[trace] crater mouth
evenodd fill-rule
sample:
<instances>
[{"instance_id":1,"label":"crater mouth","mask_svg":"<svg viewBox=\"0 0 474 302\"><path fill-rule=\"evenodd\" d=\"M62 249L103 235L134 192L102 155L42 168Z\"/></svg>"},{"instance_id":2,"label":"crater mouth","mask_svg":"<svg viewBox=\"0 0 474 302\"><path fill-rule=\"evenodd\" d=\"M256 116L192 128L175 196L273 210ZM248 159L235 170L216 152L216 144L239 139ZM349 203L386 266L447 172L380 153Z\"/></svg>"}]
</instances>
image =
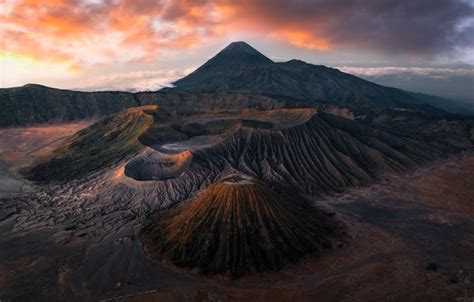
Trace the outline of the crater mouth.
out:
<instances>
[{"instance_id":1,"label":"crater mouth","mask_svg":"<svg viewBox=\"0 0 474 302\"><path fill-rule=\"evenodd\" d=\"M187 151L174 154L166 154L150 149L148 151L127 163L124 170L124 174L129 177L139 181L158 180L165 180L179 177L191 162L192 156L191 152Z\"/></svg>"},{"instance_id":2,"label":"crater mouth","mask_svg":"<svg viewBox=\"0 0 474 302\"><path fill-rule=\"evenodd\" d=\"M273 131L277 131L295 126L304 123L314 115L316 111L312 109L275 109L270 111L247 110L216 110L205 112L195 112L188 115L180 115L178 111L175 116L163 118L157 115L154 125L139 139L143 144L165 154L176 154L186 151L191 151L209 147L222 141L237 128L244 127Z\"/></svg>"},{"instance_id":3,"label":"crater mouth","mask_svg":"<svg viewBox=\"0 0 474 302\"><path fill-rule=\"evenodd\" d=\"M249 185L254 184L256 183L255 179L247 175L234 173L235 174L230 174L220 179L220 182L225 185Z\"/></svg>"},{"instance_id":4,"label":"crater mouth","mask_svg":"<svg viewBox=\"0 0 474 302\"><path fill-rule=\"evenodd\" d=\"M172 142L161 144L157 144L150 147L162 153L167 154L178 154L185 151L202 149L213 145L223 140L226 137L223 135L201 135L193 137L186 140Z\"/></svg>"}]
</instances>

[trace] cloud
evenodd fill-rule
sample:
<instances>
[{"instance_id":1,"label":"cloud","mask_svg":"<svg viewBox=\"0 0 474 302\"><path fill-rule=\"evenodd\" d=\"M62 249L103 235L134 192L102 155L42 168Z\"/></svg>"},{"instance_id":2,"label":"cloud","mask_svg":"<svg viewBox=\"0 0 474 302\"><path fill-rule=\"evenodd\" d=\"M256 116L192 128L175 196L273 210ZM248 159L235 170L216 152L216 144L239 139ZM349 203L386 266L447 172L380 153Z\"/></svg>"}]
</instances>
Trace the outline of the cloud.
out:
<instances>
[{"instance_id":1,"label":"cloud","mask_svg":"<svg viewBox=\"0 0 474 302\"><path fill-rule=\"evenodd\" d=\"M399 53L420 56L430 56L452 51L459 47L473 44L473 21L474 10L473 5L465 1L425 0L410 1L398 0L301 0L297 1L275 0L262 0L258 1L244 0L222 1L235 8L231 17L237 19L242 16L239 23L249 23L252 27L263 28L271 33L277 33L282 31L293 32L298 36L303 36L291 42L291 34L287 34L289 42L295 45L312 49L323 41L326 48L349 48L362 50L369 49L391 54Z\"/></svg>"},{"instance_id":2,"label":"cloud","mask_svg":"<svg viewBox=\"0 0 474 302\"><path fill-rule=\"evenodd\" d=\"M171 83L191 72L195 68L188 68L190 69L180 70L173 69L169 70L151 71L122 72L104 76L91 77L76 83L75 89L91 91L111 90L126 91L155 91L161 88L171 86Z\"/></svg>"},{"instance_id":3,"label":"cloud","mask_svg":"<svg viewBox=\"0 0 474 302\"><path fill-rule=\"evenodd\" d=\"M255 36L278 41L314 51L347 50L378 52L383 54L430 58L464 51L474 46L474 6L468 2L460 0L419 0L415 1L395 0L261 0L257 1L249 0L5 0L0 17L2 42L0 52L28 57L56 63L61 62L78 70L85 70L97 64L114 64L128 62L151 62L159 59L162 53L171 50L191 48L225 38L229 35Z\"/></svg>"},{"instance_id":4,"label":"cloud","mask_svg":"<svg viewBox=\"0 0 474 302\"><path fill-rule=\"evenodd\" d=\"M474 108L474 70L471 66L460 68L411 67L356 67L340 66L335 68L337 68L344 72L349 73L379 84L403 89L418 92L444 97L450 99L455 99L464 101L466 106Z\"/></svg>"},{"instance_id":5,"label":"cloud","mask_svg":"<svg viewBox=\"0 0 474 302\"><path fill-rule=\"evenodd\" d=\"M2 38L0 52L31 57L47 61L63 60L72 65L87 67L97 64L112 64L120 62L147 61L156 60L162 50L191 47L206 41L205 33L210 34L197 23L199 18L205 15L205 11L201 9L196 1L181 1L187 13L182 16L173 16L170 12L173 1L131 0L48 0L44 1L26 0L13 0L2 10L0 34ZM158 20L169 20L167 26L160 28L154 26Z\"/></svg>"},{"instance_id":6,"label":"cloud","mask_svg":"<svg viewBox=\"0 0 474 302\"><path fill-rule=\"evenodd\" d=\"M418 67L354 67L341 66L337 67L334 67L339 69L344 72L357 75L368 77L380 77L390 75L412 75L430 77L434 78L461 77L474 77L474 69L470 68L440 68Z\"/></svg>"}]
</instances>

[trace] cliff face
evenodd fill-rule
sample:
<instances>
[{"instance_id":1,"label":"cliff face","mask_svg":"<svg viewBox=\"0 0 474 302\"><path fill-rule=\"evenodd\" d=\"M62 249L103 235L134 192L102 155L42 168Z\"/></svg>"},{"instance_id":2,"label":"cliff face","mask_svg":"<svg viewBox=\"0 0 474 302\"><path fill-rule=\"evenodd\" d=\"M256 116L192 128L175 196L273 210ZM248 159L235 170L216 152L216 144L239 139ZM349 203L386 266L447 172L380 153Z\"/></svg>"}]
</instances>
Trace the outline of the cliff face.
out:
<instances>
[{"instance_id":1,"label":"cliff face","mask_svg":"<svg viewBox=\"0 0 474 302\"><path fill-rule=\"evenodd\" d=\"M122 110L126 108L142 105L141 101L136 98L133 94L125 92L83 92L57 89L36 85L26 85L22 87L14 88L0 89L0 126L23 125L50 122L60 122L83 119L111 114Z\"/></svg>"},{"instance_id":2,"label":"cliff face","mask_svg":"<svg viewBox=\"0 0 474 302\"><path fill-rule=\"evenodd\" d=\"M290 101L261 95L253 94L218 92L214 93L196 92L191 93L165 92L159 91L161 92L141 92L136 94L137 99L142 103L151 103L156 104L162 108L169 109L174 109L187 108L190 110L203 110L226 109L238 109L251 108L263 110L267 110L277 108L287 107Z\"/></svg>"},{"instance_id":3,"label":"cliff face","mask_svg":"<svg viewBox=\"0 0 474 302\"><path fill-rule=\"evenodd\" d=\"M85 92L56 89L38 85L29 84L22 87L14 88L0 89L0 127L15 126L44 123L63 122L105 116L132 107L155 104L163 108L178 109L183 107L198 110L244 108L271 109L284 107L287 102L264 96L228 93L184 93L162 92L142 92L138 93L118 92Z\"/></svg>"}]
</instances>

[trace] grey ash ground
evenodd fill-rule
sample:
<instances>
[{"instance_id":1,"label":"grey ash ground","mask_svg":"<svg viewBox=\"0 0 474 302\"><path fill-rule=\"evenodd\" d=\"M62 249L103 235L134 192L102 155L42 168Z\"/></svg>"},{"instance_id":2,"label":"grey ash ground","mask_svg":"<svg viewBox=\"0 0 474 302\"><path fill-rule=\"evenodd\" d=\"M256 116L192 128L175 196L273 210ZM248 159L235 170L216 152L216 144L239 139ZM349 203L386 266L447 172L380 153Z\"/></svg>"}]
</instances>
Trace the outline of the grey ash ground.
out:
<instances>
[{"instance_id":1,"label":"grey ash ground","mask_svg":"<svg viewBox=\"0 0 474 302\"><path fill-rule=\"evenodd\" d=\"M474 159L470 154L463 157L436 162L408 174L390 176L377 185L351 190L349 194L307 197L318 205L336 213L346 226L347 238L330 253L323 254L321 258L308 257L280 272L246 276L236 281L231 281L217 277L204 278L198 274L173 268L154 261L144 252L140 236L142 225L155 210L155 206L143 198L136 198L121 191L103 190L124 177L120 165L108 172L98 172L90 177L93 182L83 180L60 185L34 186L34 191L1 199L0 247L1 300L93 300L127 296L126 300L146 301L150 299L163 300L230 299L281 300L322 298L329 301L351 301L355 299L379 301L384 299L416 301L446 301L473 295L474 210L473 192L474 184ZM137 191L146 190L134 181Z\"/></svg>"}]
</instances>

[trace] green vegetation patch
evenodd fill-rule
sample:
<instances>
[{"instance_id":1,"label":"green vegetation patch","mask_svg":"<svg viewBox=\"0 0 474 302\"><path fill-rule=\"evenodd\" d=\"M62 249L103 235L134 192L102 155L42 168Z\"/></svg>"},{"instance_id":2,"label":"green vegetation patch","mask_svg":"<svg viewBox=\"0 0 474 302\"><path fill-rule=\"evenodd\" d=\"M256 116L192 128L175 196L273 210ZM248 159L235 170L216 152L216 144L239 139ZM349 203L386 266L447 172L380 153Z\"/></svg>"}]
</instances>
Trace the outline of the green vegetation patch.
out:
<instances>
[{"instance_id":1,"label":"green vegetation patch","mask_svg":"<svg viewBox=\"0 0 474 302\"><path fill-rule=\"evenodd\" d=\"M100 169L116 162L128 155L135 153L141 150L145 147L138 141L138 137L144 133L153 122L153 117L144 113L140 108L133 108L107 117L89 127L78 132L65 141L63 145L56 149L51 156L41 161L35 165L25 170L24 173L29 179L37 181L54 181L69 180Z\"/></svg>"}]
</instances>

